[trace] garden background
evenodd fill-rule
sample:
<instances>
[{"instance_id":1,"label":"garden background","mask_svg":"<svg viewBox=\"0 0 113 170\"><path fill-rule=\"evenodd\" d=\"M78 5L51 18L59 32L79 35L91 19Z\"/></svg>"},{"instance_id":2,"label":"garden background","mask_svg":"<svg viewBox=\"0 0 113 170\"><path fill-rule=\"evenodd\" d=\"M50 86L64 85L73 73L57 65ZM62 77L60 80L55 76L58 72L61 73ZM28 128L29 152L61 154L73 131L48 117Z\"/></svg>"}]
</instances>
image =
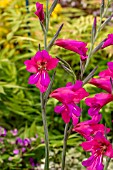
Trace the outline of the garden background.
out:
<instances>
[{"instance_id":1,"label":"garden background","mask_svg":"<svg viewBox=\"0 0 113 170\"><path fill-rule=\"evenodd\" d=\"M28 85L28 78L30 74L26 71L24 63L25 60L32 57L38 49L38 45L39 43L43 49L43 34L38 19L34 13L36 9L35 4L37 0L29 0L29 8L27 5L25 0L21 1L17 0L0 0L0 73L0 126L6 129L9 133L5 144L0 143L0 168L7 169L9 166L9 169L30 169L31 167L28 162L31 157L40 164L43 164L44 152L44 135L42 121L39 90L33 85ZM52 14L50 22L50 29L48 35L48 40L49 42L63 22L64 26L59 35L59 38L74 39L88 43L88 47L90 47L91 36L91 32L94 16L97 16L97 26L99 22L100 10L100 0L61 0L59 4L56 6L55 10ZM51 153L50 151L51 168L57 170L60 166L61 154L63 142L64 124L61 117L54 112L54 108L58 102L58 101L52 98L48 100L47 107L47 116ZM71 169L81 170L85 168L80 163L86 155L79 145L83 139L76 133L72 133L69 138L68 143L68 148L66 162L66 170ZM90 64L86 71L84 76L88 75L89 72L98 65L98 68L95 74L96 75L102 70L106 69L107 67L106 63L113 60L113 46L100 50L94 55L90 62ZM57 56L67 61L72 67L78 76L80 74L79 65L79 56L72 52L55 46L51 49L50 53L53 57ZM28 138L35 138L32 148L27 147L27 152L23 154L14 154L13 151L17 145L9 145L18 137L23 139ZM56 73L56 77L53 85L53 89L63 86L68 82L72 80L72 77L62 69L60 65L58 65ZM101 112L103 115L103 123L106 123L106 126L111 128L110 117L113 108L112 104L109 104L102 108ZM106 27L100 33L95 45L99 44L108 34L113 33L113 18ZM101 91L102 90L88 84L84 88L92 95ZM84 120L88 119L87 111L88 107L83 103L80 104L83 109L82 118ZM9 132L14 129L18 129L18 134L12 138ZM104 19L105 20L113 10L113 6L111 6L108 13ZM40 3L43 3L45 8L45 1L41 0ZM50 75L52 76L53 72L51 70ZM41 169L40 165L37 169ZM2 151L4 147L5 151ZM12 160L9 160L10 156Z\"/></svg>"}]
</instances>

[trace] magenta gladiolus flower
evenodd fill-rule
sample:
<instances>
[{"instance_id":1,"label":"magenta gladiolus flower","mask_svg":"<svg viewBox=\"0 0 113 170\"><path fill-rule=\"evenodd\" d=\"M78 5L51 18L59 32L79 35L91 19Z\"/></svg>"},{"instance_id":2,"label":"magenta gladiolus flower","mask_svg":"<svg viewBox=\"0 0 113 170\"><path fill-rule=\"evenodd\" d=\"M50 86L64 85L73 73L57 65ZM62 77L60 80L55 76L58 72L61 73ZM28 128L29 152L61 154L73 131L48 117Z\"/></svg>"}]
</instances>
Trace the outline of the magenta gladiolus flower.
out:
<instances>
[{"instance_id":1,"label":"magenta gladiolus flower","mask_svg":"<svg viewBox=\"0 0 113 170\"><path fill-rule=\"evenodd\" d=\"M82 122L79 123L75 126L74 127L73 131L77 132L83 136L86 140L91 140L96 133L100 131L104 136L105 132L108 133L109 133L110 129L111 128L107 128L102 124L98 124L102 117L102 115L100 114L93 116L91 120L89 120Z\"/></svg>"},{"instance_id":2,"label":"magenta gladiolus flower","mask_svg":"<svg viewBox=\"0 0 113 170\"><path fill-rule=\"evenodd\" d=\"M88 49L86 48L87 44L83 42L79 41L77 41L69 39L59 39L55 41L55 45L62 47L66 49L74 52L80 55L81 60L83 60L83 61L87 59L88 55L87 57L86 53Z\"/></svg>"},{"instance_id":3,"label":"magenta gladiolus flower","mask_svg":"<svg viewBox=\"0 0 113 170\"><path fill-rule=\"evenodd\" d=\"M104 70L99 73L99 78L92 78L90 81L90 83L96 86L105 90L109 93L113 92L112 91L112 84L111 86L110 78L113 78L113 62L108 62L107 65L108 65L108 69Z\"/></svg>"},{"instance_id":4,"label":"magenta gladiolus flower","mask_svg":"<svg viewBox=\"0 0 113 170\"><path fill-rule=\"evenodd\" d=\"M110 80L110 78L106 77L104 78L92 78L90 82L92 84L98 87L99 88L106 90L109 94L110 93L112 92L112 88Z\"/></svg>"},{"instance_id":5,"label":"magenta gladiolus flower","mask_svg":"<svg viewBox=\"0 0 113 170\"><path fill-rule=\"evenodd\" d=\"M75 125L78 123L78 119L80 115L81 111L81 110L76 104L80 102L80 100L81 100L85 97L89 95L85 90L86 89L82 88L82 82L80 81L76 81L76 84L72 85L71 83L68 83L66 87L62 87L55 90L50 94L50 97L56 98L58 100L63 104L61 105L57 105L54 110L55 110L55 112L62 115L62 119L63 119L65 123L69 123L71 117L73 121L74 126Z\"/></svg>"},{"instance_id":6,"label":"magenta gladiolus flower","mask_svg":"<svg viewBox=\"0 0 113 170\"><path fill-rule=\"evenodd\" d=\"M108 36L106 40L104 42L101 48L102 49L108 46L113 45L113 34L108 34Z\"/></svg>"},{"instance_id":7,"label":"magenta gladiolus flower","mask_svg":"<svg viewBox=\"0 0 113 170\"><path fill-rule=\"evenodd\" d=\"M88 114L91 116L98 114L101 108L108 103L112 101L113 101L113 95L112 94L100 93L98 94L97 94L93 97L91 98L87 98L85 101L85 102L89 107L90 105L90 109L88 110Z\"/></svg>"},{"instance_id":8,"label":"magenta gladiolus flower","mask_svg":"<svg viewBox=\"0 0 113 170\"><path fill-rule=\"evenodd\" d=\"M113 78L113 62L108 62L107 65L108 65L108 69L104 70L99 73L99 76L102 78L110 77Z\"/></svg>"},{"instance_id":9,"label":"magenta gladiolus flower","mask_svg":"<svg viewBox=\"0 0 113 170\"><path fill-rule=\"evenodd\" d=\"M91 152L92 154L88 159L82 162L82 165L87 167L88 170L103 170L104 166L102 163L103 159L103 157L104 155L109 157L112 158L113 158L113 149L111 143L105 138L101 132L97 132L93 139L89 141L83 142L81 145L85 151Z\"/></svg>"},{"instance_id":10,"label":"magenta gladiolus flower","mask_svg":"<svg viewBox=\"0 0 113 170\"><path fill-rule=\"evenodd\" d=\"M36 6L37 10L35 13L39 18L39 19L42 23L44 20L44 15L43 4L41 4L38 2L36 2Z\"/></svg>"},{"instance_id":11,"label":"magenta gladiolus flower","mask_svg":"<svg viewBox=\"0 0 113 170\"><path fill-rule=\"evenodd\" d=\"M27 60L23 63L26 65L27 72L28 71L32 73L36 73L32 75L31 75L29 79L29 84L35 84L37 88L39 88L42 93L45 92L50 82L50 78L48 74L48 71L54 69L57 65L59 60L55 58L52 58L48 53L46 50L41 50L43 51L38 51L35 55L35 56L30 59L32 60Z\"/></svg>"}]
</instances>

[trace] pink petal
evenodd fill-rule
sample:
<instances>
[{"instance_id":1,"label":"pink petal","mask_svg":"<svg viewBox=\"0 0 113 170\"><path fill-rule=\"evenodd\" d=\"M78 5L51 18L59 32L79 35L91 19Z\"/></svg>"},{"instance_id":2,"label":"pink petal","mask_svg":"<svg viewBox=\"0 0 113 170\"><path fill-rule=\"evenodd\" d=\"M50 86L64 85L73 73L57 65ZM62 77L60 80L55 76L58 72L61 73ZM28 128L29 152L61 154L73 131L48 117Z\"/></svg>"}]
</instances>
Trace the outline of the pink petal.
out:
<instances>
[{"instance_id":1,"label":"pink petal","mask_svg":"<svg viewBox=\"0 0 113 170\"><path fill-rule=\"evenodd\" d=\"M36 87L39 88L42 93L46 91L50 82L50 79L48 73L46 71L42 71L40 74L40 77L37 83L36 82Z\"/></svg>"},{"instance_id":2,"label":"pink petal","mask_svg":"<svg viewBox=\"0 0 113 170\"><path fill-rule=\"evenodd\" d=\"M40 82L42 86L44 86L48 87L48 86L50 82L50 78L47 72L46 71L42 71L41 76L41 81Z\"/></svg>"},{"instance_id":3,"label":"pink petal","mask_svg":"<svg viewBox=\"0 0 113 170\"><path fill-rule=\"evenodd\" d=\"M101 108L98 104L97 106L92 107L88 109L88 113L91 117L92 116L98 115Z\"/></svg>"},{"instance_id":4,"label":"pink petal","mask_svg":"<svg viewBox=\"0 0 113 170\"><path fill-rule=\"evenodd\" d=\"M52 58L51 57L47 51L46 50L42 50L43 63L44 62L50 62L48 61Z\"/></svg>"},{"instance_id":5,"label":"pink petal","mask_svg":"<svg viewBox=\"0 0 113 170\"><path fill-rule=\"evenodd\" d=\"M109 69L112 73L113 75L113 62L108 62L107 64L109 68Z\"/></svg>"},{"instance_id":6,"label":"pink petal","mask_svg":"<svg viewBox=\"0 0 113 170\"><path fill-rule=\"evenodd\" d=\"M85 55L86 56L80 55L80 59L83 61L84 61L89 57Z\"/></svg>"},{"instance_id":7,"label":"pink petal","mask_svg":"<svg viewBox=\"0 0 113 170\"><path fill-rule=\"evenodd\" d=\"M51 97L55 98L61 102L67 104L65 103L69 103L73 101L75 93L69 89L64 87L60 88L59 88L53 91L50 95L50 97Z\"/></svg>"},{"instance_id":8,"label":"pink petal","mask_svg":"<svg viewBox=\"0 0 113 170\"><path fill-rule=\"evenodd\" d=\"M74 127L78 122L79 120L75 114L72 114L72 119Z\"/></svg>"},{"instance_id":9,"label":"pink petal","mask_svg":"<svg viewBox=\"0 0 113 170\"><path fill-rule=\"evenodd\" d=\"M59 60L55 58L51 58L48 62L46 68L48 69L46 70L51 70L55 68L56 68L57 64L58 64Z\"/></svg>"},{"instance_id":10,"label":"pink petal","mask_svg":"<svg viewBox=\"0 0 113 170\"><path fill-rule=\"evenodd\" d=\"M77 116L78 117L79 117L81 112L81 108L80 108L76 105L73 103L71 104L69 104L67 105L70 113L70 116L73 114Z\"/></svg>"},{"instance_id":11,"label":"pink petal","mask_svg":"<svg viewBox=\"0 0 113 170\"><path fill-rule=\"evenodd\" d=\"M35 55L34 57L36 64L37 62L40 63L43 61L42 51L38 51Z\"/></svg>"},{"instance_id":12,"label":"pink petal","mask_svg":"<svg viewBox=\"0 0 113 170\"><path fill-rule=\"evenodd\" d=\"M65 123L69 123L70 121L70 117L68 111L65 109L62 113L62 119L63 119Z\"/></svg>"},{"instance_id":13,"label":"pink petal","mask_svg":"<svg viewBox=\"0 0 113 170\"><path fill-rule=\"evenodd\" d=\"M62 112L65 108L65 106L63 105L59 106L61 105L57 105L54 109L55 112L58 113L62 113Z\"/></svg>"},{"instance_id":14,"label":"pink petal","mask_svg":"<svg viewBox=\"0 0 113 170\"><path fill-rule=\"evenodd\" d=\"M86 160L82 162L82 165L87 167L91 166L95 159L93 155ZM92 168L92 170L93 170L93 169Z\"/></svg>"},{"instance_id":15,"label":"pink petal","mask_svg":"<svg viewBox=\"0 0 113 170\"><path fill-rule=\"evenodd\" d=\"M98 115L95 115L91 118L93 119L89 121L93 124L94 122L95 124L99 123L102 118L102 115L100 114L96 114Z\"/></svg>"},{"instance_id":16,"label":"pink petal","mask_svg":"<svg viewBox=\"0 0 113 170\"><path fill-rule=\"evenodd\" d=\"M99 73L99 76L102 78L110 77L113 77L113 76L109 70L107 69L102 71Z\"/></svg>"},{"instance_id":17,"label":"pink petal","mask_svg":"<svg viewBox=\"0 0 113 170\"><path fill-rule=\"evenodd\" d=\"M111 87L110 78L101 78L95 79L97 78L92 78L90 82L92 84L98 87L99 88L106 90L108 93L111 93Z\"/></svg>"},{"instance_id":18,"label":"pink petal","mask_svg":"<svg viewBox=\"0 0 113 170\"><path fill-rule=\"evenodd\" d=\"M55 45L57 45L64 48L68 50L70 50L77 53L81 55L81 59L85 60L85 56L87 59L87 57L86 53L88 49L86 48L87 44L83 42L79 41L77 41L69 39L58 39L57 41L56 39Z\"/></svg>"},{"instance_id":19,"label":"pink petal","mask_svg":"<svg viewBox=\"0 0 113 170\"><path fill-rule=\"evenodd\" d=\"M74 100L75 103L79 103L81 100L89 95L88 91L87 93L86 90L84 88L80 88L80 89L76 91L75 95Z\"/></svg>"},{"instance_id":20,"label":"pink petal","mask_svg":"<svg viewBox=\"0 0 113 170\"><path fill-rule=\"evenodd\" d=\"M36 6L37 10L35 13L39 18L39 20L43 22L44 18L43 4L41 4L38 2L36 2Z\"/></svg>"},{"instance_id":21,"label":"pink petal","mask_svg":"<svg viewBox=\"0 0 113 170\"><path fill-rule=\"evenodd\" d=\"M111 158L113 158L113 151L112 144L110 142L108 147L107 148L107 152L106 150L105 155Z\"/></svg>"},{"instance_id":22,"label":"pink petal","mask_svg":"<svg viewBox=\"0 0 113 170\"><path fill-rule=\"evenodd\" d=\"M26 65L26 70L32 73L36 73L37 72L37 68L36 64L34 60L34 58L30 59L32 60L27 60L23 63Z\"/></svg>"},{"instance_id":23,"label":"pink petal","mask_svg":"<svg viewBox=\"0 0 113 170\"><path fill-rule=\"evenodd\" d=\"M28 83L31 84L36 84L38 81L40 76L40 72L38 72L38 73L30 76L29 79Z\"/></svg>"},{"instance_id":24,"label":"pink petal","mask_svg":"<svg viewBox=\"0 0 113 170\"><path fill-rule=\"evenodd\" d=\"M43 86L40 82L41 81L41 77L40 77L38 82L36 83L36 87L39 88L40 92L43 93L47 90L47 86Z\"/></svg>"},{"instance_id":25,"label":"pink petal","mask_svg":"<svg viewBox=\"0 0 113 170\"><path fill-rule=\"evenodd\" d=\"M73 84L70 82L65 85L70 89L75 92L81 88L82 88L83 82L79 80L76 80L75 84Z\"/></svg>"},{"instance_id":26,"label":"pink petal","mask_svg":"<svg viewBox=\"0 0 113 170\"><path fill-rule=\"evenodd\" d=\"M86 151L91 151L92 149L93 144L93 140L89 141L87 141L82 143L82 144L79 145L83 147L82 148Z\"/></svg>"},{"instance_id":27,"label":"pink petal","mask_svg":"<svg viewBox=\"0 0 113 170\"><path fill-rule=\"evenodd\" d=\"M103 44L101 48L103 49L104 48L108 46L113 45L113 34L108 34L108 37L107 38Z\"/></svg>"},{"instance_id":28,"label":"pink petal","mask_svg":"<svg viewBox=\"0 0 113 170\"><path fill-rule=\"evenodd\" d=\"M45 50L41 50L43 51L39 51L36 53L34 59L35 57L35 62L40 62L38 63L44 62L48 62L51 58L51 57L47 51Z\"/></svg>"},{"instance_id":29,"label":"pink petal","mask_svg":"<svg viewBox=\"0 0 113 170\"><path fill-rule=\"evenodd\" d=\"M107 65L108 65L108 69L104 70L99 73L99 76L102 78L107 78L108 76L109 80L111 76L113 79L113 62L108 62Z\"/></svg>"}]
</instances>

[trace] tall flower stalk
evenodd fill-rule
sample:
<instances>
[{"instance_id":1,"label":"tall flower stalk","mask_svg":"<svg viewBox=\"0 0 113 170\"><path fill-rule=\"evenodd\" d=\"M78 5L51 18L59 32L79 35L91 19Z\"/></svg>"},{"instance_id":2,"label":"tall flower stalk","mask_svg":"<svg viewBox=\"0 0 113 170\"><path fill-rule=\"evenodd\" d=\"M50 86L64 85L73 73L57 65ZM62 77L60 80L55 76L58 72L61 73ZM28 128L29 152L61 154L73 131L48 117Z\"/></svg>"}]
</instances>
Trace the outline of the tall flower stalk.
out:
<instances>
[{"instance_id":1,"label":"tall flower stalk","mask_svg":"<svg viewBox=\"0 0 113 170\"><path fill-rule=\"evenodd\" d=\"M67 146L68 132L67 134L68 131L69 123L65 125L64 136L63 150L62 153L62 161L61 170L64 170L65 166L66 150Z\"/></svg>"},{"instance_id":2,"label":"tall flower stalk","mask_svg":"<svg viewBox=\"0 0 113 170\"><path fill-rule=\"evenodd\" d=\"M44 98L44 94L40 92L41 107L42 113L42 117L44 129L45 139L45 163L44 170L49 170L49 141L48 128L46 114L46 104ZM48 10L49 10L48 8L49 4L49 0L46 0L46 25L44 33L44 48L46 51L47 47L47 36L49 24L49 19Z\"/></svg>"},{"instance_id":3,"label":"tall flower stalk","mask_svg":"<svg viewBox=\"0 0 113 170\"><path fill-rule=\"evenodd\" d=\"M83 82L79 80L76 80L76 76L73 70L69 64L65 60L58 58L60 57L54 58L51 57L48 52L54 44L60 46L64 48L72 51L80 55L81 80L83 80L83 75L86 69L89 64L90 59L97 50L102 49L110 45L113 45L112 41L113 37L113 34L109 34L107 39L105 39L94 49L95 42L101 29L111 20L112 16L111 16L102 24L102 20L107 10L108 4L105 11L104 4L104 0L102 0L100 14L100 25L96 31L96 17L94 20L91 37L91 46L89 51L89 55L87 57L87 52L88 48L86 48L87 44L86 43L69 39L62 39L56 40L64 24L61 25L54 36L48 44L47 39L49 28L49 22L51 14L58 2L58 0L54 0L49 10L49 0L46 0L46 11L44 15L43 5L38 2L36 3L37 11L34 13L39 17L41 27L44 34L44 50L41 51L39 44L39 50L31 60L25 60L26 70L34 74L29 77L29 84L35 84L37 88L39 88L40 92L40 96L42 117L44 129L45 141L45 163L44 170L49 170L49 141L48 128L46 114L46 106L49 96L59 100L62 104L55 106L55 113L61 114L62 118L65 123L64 137L63 146L61 168L61 170L65 170L65 165L67 142L68 138L72 130L73 126L74 126L75 131L79 133L89 141L87 141L82 143L81 145L83 148L85 150L92 153L92 156L82 163L84 167L85 166L92 169L94 164L102 170L104 166L102 165L103 156L105 155L111 158L113 157L113 151L112 146L109 141L108 142L105 135L104 137L105 128L102 124L98 124L101 118L99 114L99 111L104 105L113 100L113 94L105 94L101 93L101 96L104 100L100 102L100 95L95 95L95 97L86 99L86 104L91 107L88 112L92 119L89 121L78 123L81 115L82 109L78 105L82 99L88 96L89 94L82 86L89 81L94 74L96 68L85 78ZM62 87L55 90L50 94L55 75L55 71L51 81L49 76L48 71L53 69L57 66L59 59L62 67L73 76L74 84L68 82L65 87ZM112 74L111 73L113 69L111 69L112 64L110 61L110 67L109 71L105 71L105 75L110 74L111 85L113 86ZM71 127L69 128L70 121L72 121ZM100 128L99 132L97 133L97 128ZM113 89L109 92L113 93ZM83 129L81 129L81 124L82 126ZM109 162L106 166L108 167Z\"/></svg>"},{"instance_id":4,"label":"tall flower stalk","mask_svg":"<svg viewBox=\"0 0 113 170\"><path fill-rule=\"evenodd\" d=\"M49 170L49 144L48 129L46 117L46 104L44 100L44 94L40 92L41 107L42 113L42 117L44 129L45 139L45 165L44 170Z\"/></svg>"}]
</instances>

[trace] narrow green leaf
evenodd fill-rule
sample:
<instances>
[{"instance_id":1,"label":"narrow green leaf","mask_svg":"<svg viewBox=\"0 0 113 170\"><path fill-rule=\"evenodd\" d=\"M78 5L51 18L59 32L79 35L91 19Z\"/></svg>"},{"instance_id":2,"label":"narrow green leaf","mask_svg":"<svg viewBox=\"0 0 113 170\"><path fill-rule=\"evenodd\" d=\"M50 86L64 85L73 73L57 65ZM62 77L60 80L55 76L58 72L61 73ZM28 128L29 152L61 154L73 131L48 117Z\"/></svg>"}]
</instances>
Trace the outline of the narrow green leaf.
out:
<instances>
[{"instance_id":1,"label":"narrow green leaf","mask_svg":"<svg viewBox=\"0 0 113 170\"><path fill-rule=\"evenodd\" d=\"M51 15L54 10L54 9L56 6L59 0L54 0L50 8L49 13L49 17Z\"/></svg>"},{"instance_id":2,"label":"narrow green leaf","mask_svg":"<svg viewBox=\"0 0 113 170\"><path fill-rule=\"evenodd\" d=\"M89 74L83 81L83 85L84 85L93 77L96 70L97 70L98 66L96 66Z\"/></svg>"},{"instance_id":3,"label":"narrow green leaf","mask_svg":"<svg viewBox=\"0 0 113 170\"><path fill-rule=\"evenodd\" d=\"M45 103L47 102L49 95L52 89L52 87L55 77L56 71L54 71L51 81L46 92L44 97Z\"/></svg>"},{"instance_id":4,"label":"narrow green leaf","mask_svg":"<svg viewBox=\"0 0 113 170\"><path fill-rule=\"evenodd\" d=\"M48 52L50 50L58 36L63 26L63 23L59 28L58 30L48 45L47 48Z\"/></svg>"},{"instance_id":5,"label":"narrow green leaf","mask_svg":"<svg viewBox=\"0 0 113 170\"><path fill-rule=\"evenodd\" d=\"M102 30L111 20L113 16L112 14L108 19L105 20L103 24L102 24L100 29Z\"/></svg>"},{"instance_id":6,"label":"narrow green leaf","mask_svg":"<svg viewBox=\"0 0 113 170\"><path fill-rule=\"evenodd\" d=\"M105 1L106 0L102 0L101 3L100 12L100 16L102 19L102 14L104 13Z\"/></svg>"}]
</instances>

